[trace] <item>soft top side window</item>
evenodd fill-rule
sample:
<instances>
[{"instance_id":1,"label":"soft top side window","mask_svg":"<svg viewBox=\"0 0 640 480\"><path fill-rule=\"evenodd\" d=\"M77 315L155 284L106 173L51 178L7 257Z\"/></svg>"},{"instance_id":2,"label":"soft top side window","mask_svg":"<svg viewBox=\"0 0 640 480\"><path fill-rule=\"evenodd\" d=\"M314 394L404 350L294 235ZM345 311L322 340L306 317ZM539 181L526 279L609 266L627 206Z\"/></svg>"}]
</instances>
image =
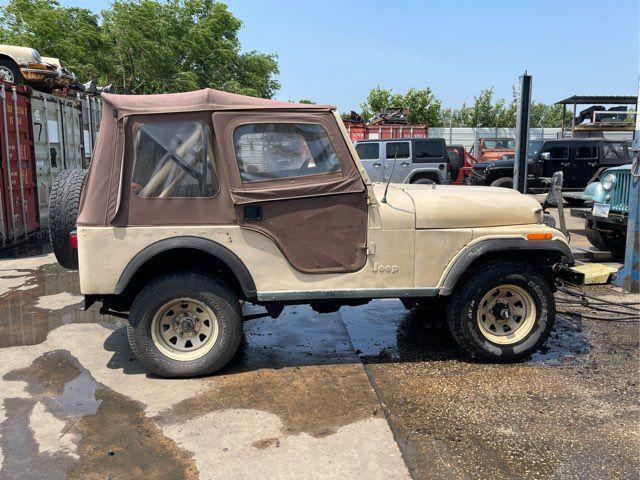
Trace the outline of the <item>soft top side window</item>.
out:
<instances>
[{"instance_id":1,"label":"soft top side window","mask_svg":"<svg viewBox=\"0 0 640 480\"><path fill-rule=\"evenodd\" d=\"M207 124L197 121L169 121L156 123L143 123L137 129L134 141L134 161L130 189L137 197L142 198L209 197L213 195L217 189L213 172L213 155L210 143L210 129Z\"/></svg>"},{"instance_id":2,"label":"soft top side window","mask_svg":"<svg viewBox=\"0 0 640 480\"><path fill-rule=\"evenodd\" d=\"M548 151L550 155L550 159L557 159L555 160L563 159L567 159L569 156L569 148L565 145L548 144L544 146L543 153Z\"/></svg>"},{"instance_id":3,"label":"soft top side window","mask_svg":"<svg viewBox=\"0 0 640 480\"><path fill-rule=\"evenodd\" d=\"M283 123L255 123L242 125L235 129L233 136L235 154L242 181L249 182L298 177L317 174L333 173L341 171L340 162L325 128L319 124Z\"/></svg>"}]
</instances>

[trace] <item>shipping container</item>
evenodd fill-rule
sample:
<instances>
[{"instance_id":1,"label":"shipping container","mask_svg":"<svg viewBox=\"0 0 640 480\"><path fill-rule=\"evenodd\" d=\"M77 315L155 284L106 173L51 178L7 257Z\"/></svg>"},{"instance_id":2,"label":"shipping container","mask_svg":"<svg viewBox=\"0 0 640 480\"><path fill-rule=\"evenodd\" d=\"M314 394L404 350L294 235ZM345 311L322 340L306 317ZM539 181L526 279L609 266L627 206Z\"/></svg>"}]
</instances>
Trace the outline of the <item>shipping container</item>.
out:
<instances>
[{"instance_id":1,"label":"shipping container","mask_svg":"<svg viewBox=\"0 0 640 480\"><path fill-rule=\"evenodd\" d=\"M85 166L89 164L95 142L98 134L102 111L101 107L102 103L99 97L82 93L77 93L77 99L81 102L82 120L83 144L84 148Z\"/></svg>"},{"instance_id":2,"label":"shipping container","mask_svg":"<svg viewBox=\"0 0 640 480\"><path fill-rule=\"evenodd\" d=\"M0 177L0 232L3 246L11 245L39 233L39 217L37 205L37 190L33 130L31 110L31 90L27 87L0 83L0 98L2 111L0 115L0 156L1 160Z\"/></svg>"},{"instance_id":3,"label":"shipping container","mask_svg":"<svg viewBox=\"0 0 640 480\"><path fill-rule=\"evenodd\" d=\"M353 123L346 123L345 126L353 143L360 140L376 139L411 138L426 138L428 134L428 128L424 125L381 124L379 125L369 125Z\"/></svg>"},{"instance_id":4,"label":"shipping container","mask_svg":"<svg viewBox=\"0 0 640 480\"><path fill-rule=\"evenodd\" d=\"M63 98L33 90L31 104L33 122L34 144L38 190L38 199L40 223L43 229L48 229L49 223L49 197L53 181L60 172L65 169L86 168L85 153L81 102L75 98Z\"/></svg>"}]
</instances>

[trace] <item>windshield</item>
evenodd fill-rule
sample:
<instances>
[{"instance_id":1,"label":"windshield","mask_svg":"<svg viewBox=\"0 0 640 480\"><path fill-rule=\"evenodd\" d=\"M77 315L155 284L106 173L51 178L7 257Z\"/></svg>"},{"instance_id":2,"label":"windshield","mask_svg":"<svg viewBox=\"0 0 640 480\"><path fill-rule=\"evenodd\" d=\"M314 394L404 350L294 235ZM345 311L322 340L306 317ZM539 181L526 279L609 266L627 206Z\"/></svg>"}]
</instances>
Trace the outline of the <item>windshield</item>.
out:
<instances>
[{"instance_id":1,"label":"windshield","mask_svg":"<svg viewBox=\"0 0 640 480\"><path fill-rule=\"evenodd\" d=\"M515 149L515 139L484 139L483 144L483 148L488 149Z\"/></svg>"},{"instance_id":2,"label":"windshield","mask_svg":"<svg viewBox=\"0 0 640 480\"><path fill-rule=\"evenodd\" d=\"M537 140L539 141L530 141L528 147L528 156L531 157L535 157L539 152L543 144L543 141Z\"/></svg>"}]
</instances>

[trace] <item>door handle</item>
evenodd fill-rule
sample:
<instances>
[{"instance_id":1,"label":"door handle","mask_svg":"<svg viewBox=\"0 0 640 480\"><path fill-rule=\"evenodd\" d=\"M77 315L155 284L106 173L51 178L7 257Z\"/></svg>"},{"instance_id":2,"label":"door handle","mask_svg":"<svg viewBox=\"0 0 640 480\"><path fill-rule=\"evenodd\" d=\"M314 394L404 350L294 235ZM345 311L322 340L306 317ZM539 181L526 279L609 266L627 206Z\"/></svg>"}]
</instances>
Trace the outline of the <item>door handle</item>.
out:
<instances>
[{"instance_id":1,"label":"door handle","mask_svg":"<svg viewBox=\"0 0 640 480\"><path fill-rule=\"evenodd\" d=\"M402 162L401 165L403 167L408 167L410 164L407 162Z\"/></svg>"},{"instance_id":2,"label":"door handle","mask_svg":"<svg viewBox=\"0 0 640 480\"><path fill-rule=\"evenodd\" d=\"M245 221L257 221L262 220L262 205L245 205L243 208L243 216Z\"/></svg>"},{"instance_id":3,"label":"door handle","mask_svg":"<svg viewBox=\"0 0 640 480\"><path fill-rule=\"evenodd\" d=\"M376 162L371 165L376 168L377 168L381 166L381 163L377 162Z\"/></svg>"},{"instance_id":4,"label":"door handle","mask_svg":"<svg viewBox=\"0 0 640 480\"><path fill-rule=\"evenodd\" d=\"M569 162L561 162L560 165L564 167L567 167L571 165L571 163Z\"/></svg>"}]
</instances>

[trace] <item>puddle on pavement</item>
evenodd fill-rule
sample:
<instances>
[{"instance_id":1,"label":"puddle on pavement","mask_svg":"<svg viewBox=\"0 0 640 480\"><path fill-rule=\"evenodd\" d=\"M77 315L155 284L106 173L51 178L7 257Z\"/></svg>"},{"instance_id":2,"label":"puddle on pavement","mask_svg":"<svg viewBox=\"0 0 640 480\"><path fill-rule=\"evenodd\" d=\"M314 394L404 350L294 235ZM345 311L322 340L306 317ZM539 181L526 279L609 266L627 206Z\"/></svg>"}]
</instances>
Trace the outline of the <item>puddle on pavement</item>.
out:
<instances>
[{"instance_id":1,"label":"puddle on pavement","mask_svg":"<svg viewBox=\"0 0 640 480\"><path fill-rule=\"evenodd\" d=\"M34 270L21 270L19 266L15 269L25 275L14 289L0 297L0 348L12 346L38 344L44 341L50 331L62 325L73 323L119 323L119 319L112 317L100 315L96 306L87 311L79 310L79 304L52 310L40 308L36 306L41 297L63 293L79 295L79 280L77 271L67 271L56 263L44 265ZM4 272L0 271L0 280Z\"/></svg>"},{"instance_id":2,"label":"puddle on pavement","mask_svg":"<svg viewBox=\"0 0 640 480\"><path fill-rule=\"evenodd\" d=\"M287 307L278 320L267 318L245 322L245 339L238 354L229 366L215 376L215 385L201 394L180 403L160 415L162 423L176 423L222 409L257 409L277 415L283 423L283 435L305 432L317 438L331 434L340 427L357 421L381 415L376 397L357 357L353 352L347 332L338 314L317 315L308 306ZM254 307L248 306L248 311L254 312Z\"/></svg>"},{"instance_id":3,"label":"puddle on pavement","mask_svg":"<svg viewBox=\"0 0 640 480\"><path fill-rule=\"evenodd\" d=\"M0 444L4 457L0 478L21 478L26 470L36 478L103 479L109 478L152 479L176 478L185 479L198 478L198 473L192 456L162 434L154 421L144 416L142 405L96 382L91 375L68 351L58 350L41 355L27 368L13 371L4 376L4 381L24 381L32 398L26 399L9 398L5 400L5 420L0 426ZM67 424L62 435L72 435L77 445L78 460L63 452L40 454L33 430L29 425L30 417L36 402L44 404L47 411Z\"/></svg>"}]
</instances>

